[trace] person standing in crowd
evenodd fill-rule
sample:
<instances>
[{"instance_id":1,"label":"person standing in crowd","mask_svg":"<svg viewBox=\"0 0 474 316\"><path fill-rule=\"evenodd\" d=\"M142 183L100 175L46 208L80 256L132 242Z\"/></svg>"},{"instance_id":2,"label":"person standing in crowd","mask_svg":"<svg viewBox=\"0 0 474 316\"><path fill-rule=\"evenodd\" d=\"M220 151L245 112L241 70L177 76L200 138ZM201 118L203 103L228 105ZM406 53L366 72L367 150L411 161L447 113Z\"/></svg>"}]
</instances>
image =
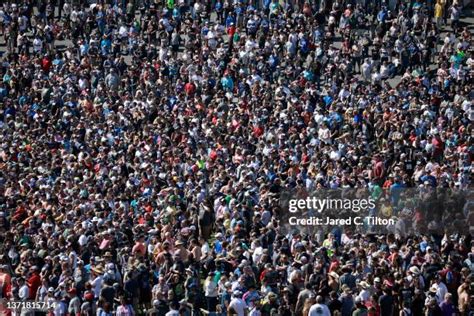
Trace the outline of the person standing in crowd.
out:
<instances>
[{"instance_id":1,"label":"person standing in crowd","mask_svg":"<svg viewBox=\"0 0 474 316\"><path fill-rule=\"evenodd\" d=\"M204 289L205 295L207 302L207 310L210 312L216 312L218 290L218 286L214 279L216 274L214 273L216 272L211 271L208 276L204 282Z\"/></svg>"}]
</instances>

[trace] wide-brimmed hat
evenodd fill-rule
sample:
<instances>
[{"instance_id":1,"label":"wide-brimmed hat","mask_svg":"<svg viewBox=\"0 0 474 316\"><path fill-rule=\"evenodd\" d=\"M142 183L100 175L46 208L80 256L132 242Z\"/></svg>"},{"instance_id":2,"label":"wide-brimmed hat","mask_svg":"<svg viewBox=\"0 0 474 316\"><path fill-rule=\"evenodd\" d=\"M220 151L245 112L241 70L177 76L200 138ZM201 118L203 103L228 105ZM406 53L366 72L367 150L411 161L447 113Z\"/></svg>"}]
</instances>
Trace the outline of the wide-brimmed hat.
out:
<instances>
[{"instance_id":1,"label":"wide-brimmed hat","mask_svg":"<svg viewBox=\"0 0 474 316\"><path fill-rule=\"evenodd\" d=\"M95 273L100 275L104 273L104 270L102 266L100 265L97 266L92 268L91 267L91 271Z\"/></svg>"}]
</instances>

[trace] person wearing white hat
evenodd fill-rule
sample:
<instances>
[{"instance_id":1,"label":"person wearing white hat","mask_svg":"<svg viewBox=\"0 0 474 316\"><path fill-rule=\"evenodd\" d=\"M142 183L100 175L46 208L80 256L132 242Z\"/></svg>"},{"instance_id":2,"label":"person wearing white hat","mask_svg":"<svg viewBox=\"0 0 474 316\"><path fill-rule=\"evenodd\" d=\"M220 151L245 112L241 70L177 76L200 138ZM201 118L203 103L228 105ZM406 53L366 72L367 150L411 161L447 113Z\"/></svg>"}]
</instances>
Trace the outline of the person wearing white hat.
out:
<instances>
[{"instance_id":1,"label":"person wearing white hat","mask_svg":"<svg viewBox=\"0 0 474 316\"><path fill-rule=\"evenodd\" d=\"M427 306L432 302L430 301L435 300L439 306L439 303L440 305L442 299L438 296L437 291L438 293L438 287L434 284L429 288L425 301L425 305Z\"/></svg>"}]
</instances>

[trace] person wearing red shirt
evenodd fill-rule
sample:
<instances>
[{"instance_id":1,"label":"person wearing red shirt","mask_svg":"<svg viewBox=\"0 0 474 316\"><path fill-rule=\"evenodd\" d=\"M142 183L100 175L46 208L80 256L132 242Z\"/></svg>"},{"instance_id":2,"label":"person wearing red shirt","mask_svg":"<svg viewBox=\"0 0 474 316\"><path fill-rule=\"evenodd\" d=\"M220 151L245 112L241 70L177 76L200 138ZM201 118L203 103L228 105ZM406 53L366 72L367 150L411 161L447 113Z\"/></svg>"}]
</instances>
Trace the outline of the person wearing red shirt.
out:
<instances>
[{"instance_id":1,"label":"person wearing red shirt","mask_svg":"<svg viewBox=\"0 0 474 316\"><path fill-rule=\"evenodd\" d=\"M227 29L227 33L230 38L233 38L234 34L235 34L237 29L236 28L234 23L232 22L228 28Z\"/></svg>"},{"instance_id":2,"label":"person wearing red shirt","mask_svg":"<svg viewBox=\"0 0 474 316\"><path fill-rule=\"evenodd\" d=\"M439 134L437 134L433 137L432 141L433 149L433 158L438 161L441 159L444 151L444 143Z\"/></svg>"},{"instance_id":3,"label":"person wearing red shirt","mask_svg":"<svg viewBox=\"0 0 474 316\"><path fill-rule=\"evenodd\" d=\"M396 265L397 266L398 266L397 259L398 261L399 255L399 251L397 246L395 245L391 245L390 248L390 252L391 252L388 258L388 259L392 266Z\"/></svg>"},{"instance_id":4,"label":"person wearing red shirt","mask_svg":"<svg viewBox=\"0 0 474 316\"><path fill-rule=\"evenodd\" d=\"M381 314L381 309L379 304L378 303L378 298L376 294L372 294L368 302L366 302L366 306L368 310L368 315L371 316L380 316Z\"/></svg>"},{"instance_id":5,"label":"person wearing red shirt","mask_svg":"<svg viewBox=\"0 0 474 316\"><path fill-rule=\"evenodd\" d=\"M0 264L0 297L4 298L9 296L11 291L11 277L7 270L8 267L6 265Z\"/></svg>"},{"instance_id":6,"label":"person wearing red shirt","mask_svg":"<svg viewBox=\"0 0 474 316\"><path fill-rule=\"evenodd\" d=\"M384 166L382 158L378 155L377 154L374 158L374 160L372 170L372 178L373 182L378 184L380 185L384 184L382 183L383 179L385 170L384 171Z\"/></svg>"},{"instance_id":7,"label":"person wearing red shirt","mask_svg":"<svg viewBox=\"0 0 474 316\"><path fill-rule=\"evenodd\" d=\"M185 88L184 88L187 95L190 96L194 94L196 90L196 88L194 84L190 82L189 82L185 84Z\"/></svg>"},{"instance_id":8,"label":"person wearing red shirt","mask_svg":"<svg viewBox=\"0 0 474 316\"><path fill-rule=\"evenodd\" d=\"M329 268L329 272L336 272L340 265L340 263L338 259L336 254L333 254L332 257L331 263Z\"/></svg>"},{"instance_id":9,"label":"person wearing red shirt","mask_svg":"<svg viewBox=\"0 0 474 316\"><path fill-rule=\"evenodd\" d=\"M385 189L389 189L392 185L394 182L394 178L393 174L391 174L387 177L389 178L385 180L383 185L382 188Z\"/></svg>"},{"instance_id":10,"label":"person wearing red shirt","mask_svg":"<svg viewBox=\"0 0 474 316\"><path fill-rule=\"evenodd\" d=\"M42 58L41 63L42 69L46 72L48 72L52 65L52 63L48 55L46 55Z\"/></svg>"},{"instance_id":11,"label":"person wearing red shirt","mask_svg":"<svg viewBox=\"0 0 474 316\"><path fill-rule=\"evenodd\" d=\"M36 294L38 289L41 285L41 278L39 274L39 268L36 266L34 266L30 268L31 276L27 279L27 284L29 288L29 298L33 300L36 298Z\"/></svg>"}]
</instances>

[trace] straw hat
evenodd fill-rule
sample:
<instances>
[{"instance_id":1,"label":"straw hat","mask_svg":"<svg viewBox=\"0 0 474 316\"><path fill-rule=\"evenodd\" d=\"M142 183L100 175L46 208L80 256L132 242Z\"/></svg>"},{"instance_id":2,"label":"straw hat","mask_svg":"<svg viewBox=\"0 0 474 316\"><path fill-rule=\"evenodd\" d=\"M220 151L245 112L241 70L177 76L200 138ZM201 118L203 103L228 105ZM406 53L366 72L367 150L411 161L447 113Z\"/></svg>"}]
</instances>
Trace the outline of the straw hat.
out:
<instances>
[{"instance_id":1,"label":"straw hat","mask_svg":"<svg viewBox=\"0 0 474 316\"><path fill-rule=\"evenodd\" d=\"M102 266L100 265L97 266L92 268L91 267L91 271L95 273L96 274L100 275L104 273L104 270Z\"/></svg>"}]
</instances>

